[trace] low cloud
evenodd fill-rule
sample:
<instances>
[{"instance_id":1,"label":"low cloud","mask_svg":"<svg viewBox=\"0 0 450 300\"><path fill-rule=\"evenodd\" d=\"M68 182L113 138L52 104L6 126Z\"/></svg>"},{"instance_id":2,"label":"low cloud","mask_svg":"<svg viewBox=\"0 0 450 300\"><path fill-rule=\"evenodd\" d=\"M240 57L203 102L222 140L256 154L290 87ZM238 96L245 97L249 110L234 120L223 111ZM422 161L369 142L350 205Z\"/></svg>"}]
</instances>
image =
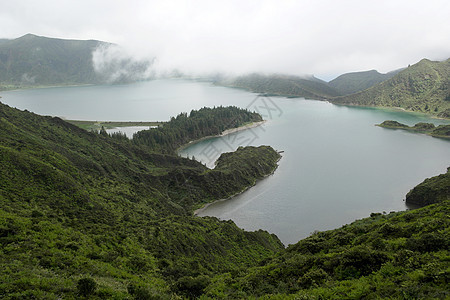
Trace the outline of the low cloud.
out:
<instances>
[{"instance_id":1,"label":"low cloud","mask_svg":"<svg viewBox=\"0 0 450 300\"><path fill-rule=\"evenodd\" d=\"M16 38L31 31L39 35L64 38L102 40L120 45L128 50L126 52L117 48L99 49L95 52L95 64L98 71L107 74L110 81L115 81L130 77L145 78L152 75L154 69L160 74L169 73L176 69L185 74L201 74L219 72L239 74L255 72L300 74L314 74L321 79L330 79L342 73L375 69L381 72L388 72L417 62L424 58L435 60L445 59L450 56L450 25L448 16L450 1L446 0L389 0L369 1L347 0L338 1L328 0L262 0L196 1L180 0L164 1L160 0L148 1L137 0L121 1L96 0L92 1L67 0L63 1L44 0L38 1L17 0L4 2L0 11L0 28L5 28L0 37Z\"/></svg>"},{"instance_id":2,"label":"low cloud","mask_svg":"<svg viewBox=\"0 0 450 300\"><path fill-rule=\"evenodd\" d=\"M155 59L153 58L138 58L128 52L123 48L117 45L111 44L102 44L93 51L92 56L92 61L95 72L99 75L100 79L109 83L122 83L134 81L145 80L155 77L155 73L153 67Z\"/></svg>"}]
</instances>

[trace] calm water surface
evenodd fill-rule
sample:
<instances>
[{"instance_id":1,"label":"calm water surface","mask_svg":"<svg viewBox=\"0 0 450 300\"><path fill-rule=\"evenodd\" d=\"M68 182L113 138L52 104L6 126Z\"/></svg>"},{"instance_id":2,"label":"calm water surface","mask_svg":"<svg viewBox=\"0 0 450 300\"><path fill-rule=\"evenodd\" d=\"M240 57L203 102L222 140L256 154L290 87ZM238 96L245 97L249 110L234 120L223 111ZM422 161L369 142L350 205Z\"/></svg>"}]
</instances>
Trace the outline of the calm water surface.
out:
<instances>
[{"instance_id":1,"label":"calm water surface","mask_svg":"<svg viewBox=\"0 0 450 300\"><path fill-rule=\"evenodd\" d=\"M220 153L234 150L240 145L270 145L284 153L276 172L242 194L229 200L215 203L204 210L199 214L234 220L238 226L248 230L264 229L278 235L285 244L293 243L315 231L335 228L359 218L369 216L371 212L387 212L407 209L403 200L406 193L425 178L443 173L450 164L450 141L404 131L380 128L373 125L389 119L412 125L418 122L448 123L447 121L430 119L423 115L390 110L337 106L324 102L300 99L274 98L256 98L255 94L240 90L214 86L207 83L179 80L160 80L127 85L54 88L3 92L1 101L15 107L46 115L56 115L70 119L124 121L145 121L166 120L182 111L188 111L205 106L234 105L259 111L269 121L263 126L200 142L183 150L180 155L196 158L211 167Z\"/></svg>"}]
</instances>

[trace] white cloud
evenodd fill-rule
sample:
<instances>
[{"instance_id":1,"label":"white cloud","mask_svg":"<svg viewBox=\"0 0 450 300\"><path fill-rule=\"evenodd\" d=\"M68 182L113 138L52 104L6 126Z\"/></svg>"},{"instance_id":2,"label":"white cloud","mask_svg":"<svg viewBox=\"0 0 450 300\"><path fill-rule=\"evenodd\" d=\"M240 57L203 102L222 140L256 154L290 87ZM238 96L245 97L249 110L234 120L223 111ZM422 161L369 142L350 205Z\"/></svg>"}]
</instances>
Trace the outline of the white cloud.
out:
<instances>
[{"instance_id":1,"label":"white cloud","mask_svg":"<svg viewBox=\"0 0 450 300\"><path fill-rule=\"evenodd\" d=\"M282 1L278 0L254 1L187 1L152 1L134 0L126 1L96 0L87 1L79 0L49 1L16 0L3 3L0 15L1 36L12 38L31 32L40 35L68 38L98 39L121 44L130 52L140 56L156 56L159 69L177 68L189 72L208 72L212 71L241 72L259 71L298 74L313 74L328 78L341 73L375 68L385 72L416 62L422 58L443 59L450 57L450 22L448 17L450 2L446 0L413 1L401 0L362 1L350 0Z\"/></svg>"}]
</instances>

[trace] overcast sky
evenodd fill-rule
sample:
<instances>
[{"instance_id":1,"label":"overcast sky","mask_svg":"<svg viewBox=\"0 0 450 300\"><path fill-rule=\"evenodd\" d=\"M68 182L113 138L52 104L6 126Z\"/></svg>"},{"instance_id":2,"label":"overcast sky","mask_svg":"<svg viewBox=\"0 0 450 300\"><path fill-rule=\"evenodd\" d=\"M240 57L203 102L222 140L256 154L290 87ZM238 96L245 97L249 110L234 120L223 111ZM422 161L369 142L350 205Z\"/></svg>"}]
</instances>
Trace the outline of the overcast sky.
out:
<instances>
[{"instance_id":1,"label":"overcast sky","mask_svg":"<svg viewBox=\"0 0 450 300\"><path fill-rule=\"evenodd\" d=\"M16 38L28 33L51 37L82 39L96 39L120 44L136 55L156 56L159 68L166 69L177 68L185 72L226 72L241 73L257 71L296 74L313 74L320 78L328 80L341 73L373 69L385 72L412 64L423 58L442 60L450 57L450 0L429 0L425 1L405 0L376 1L352 0L335 1L329 0L292 1L286 0L249 1L243 0L210 1L86 0L0 0L0 38Z\"/></svg>"}]
</instances>

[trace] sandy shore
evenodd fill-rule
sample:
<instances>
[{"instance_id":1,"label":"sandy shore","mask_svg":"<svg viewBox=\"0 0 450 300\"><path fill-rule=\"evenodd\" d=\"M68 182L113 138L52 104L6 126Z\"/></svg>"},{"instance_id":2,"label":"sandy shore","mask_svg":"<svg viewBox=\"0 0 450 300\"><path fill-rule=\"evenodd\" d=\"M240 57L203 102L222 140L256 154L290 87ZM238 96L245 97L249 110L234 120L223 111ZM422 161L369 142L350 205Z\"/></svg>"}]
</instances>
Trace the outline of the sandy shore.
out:
<instances>
[{"instance_id":1,"label":"sandy shore","mask_svg":"<svg viewBox=\"0 0 450 300\"><path fill-rule=\"evenodd\" d=\"M191 141L188 143L183 145L176 149L176 153L196 143L212 138L225 136L229 134L248 129L257 127L265 123L267 121L265 120L259 122L255 122L248 124L235 128L228 129L224 131L220 134L218 135L208 136L195 140Z\"/></svg>"}]
</instances>

